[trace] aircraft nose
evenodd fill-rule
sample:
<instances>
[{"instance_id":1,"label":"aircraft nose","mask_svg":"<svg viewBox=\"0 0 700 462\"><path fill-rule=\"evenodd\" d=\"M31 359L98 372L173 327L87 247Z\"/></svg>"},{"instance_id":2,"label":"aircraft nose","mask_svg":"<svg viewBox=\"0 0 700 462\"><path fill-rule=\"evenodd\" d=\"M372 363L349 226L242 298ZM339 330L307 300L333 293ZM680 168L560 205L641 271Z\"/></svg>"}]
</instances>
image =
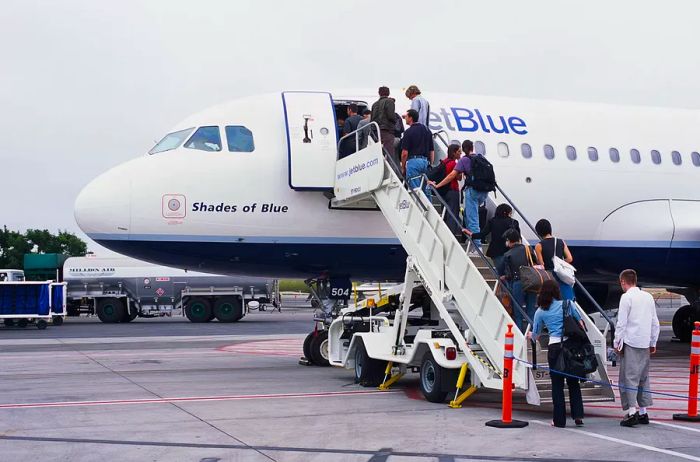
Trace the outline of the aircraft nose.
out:
<instances>
[{"instance_id":1,"label":"aircraft nose","mask_svg":"<svg viewBox=\"0 0 700 462\"><path fill-rule=\"evenodd\" d=\"M116 235L128 235L130 230L131 212L130 202L131 182L129 175L122 167L116 167L99 176L84 187L75 201L74 213L77 224L87 235L96 240L107 238Z\"/></svg>"}]
</instances>

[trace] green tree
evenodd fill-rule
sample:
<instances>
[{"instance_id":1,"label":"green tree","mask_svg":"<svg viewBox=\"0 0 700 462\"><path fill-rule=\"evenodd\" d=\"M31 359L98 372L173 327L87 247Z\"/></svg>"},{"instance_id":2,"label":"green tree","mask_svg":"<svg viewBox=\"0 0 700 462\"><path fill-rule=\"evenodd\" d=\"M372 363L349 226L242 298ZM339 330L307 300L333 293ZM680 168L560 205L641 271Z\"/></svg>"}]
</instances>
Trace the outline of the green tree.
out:
<instances>
[{"instance_id":1,"label":"green tree","mask_svg":"<svg viewBox=\"0 0 700 462\"><path fill-rule=\"evenodd\" d=\"M5 225L0 232L0 268L23 268L23 254L32 252L41 253L57 253L72 256L84 256L87 251L87 244L75 235L66 231L59 231L58 234L53 234L47 230L29 229L24 233L8 230Z\"/></svg>"}]
</instances>

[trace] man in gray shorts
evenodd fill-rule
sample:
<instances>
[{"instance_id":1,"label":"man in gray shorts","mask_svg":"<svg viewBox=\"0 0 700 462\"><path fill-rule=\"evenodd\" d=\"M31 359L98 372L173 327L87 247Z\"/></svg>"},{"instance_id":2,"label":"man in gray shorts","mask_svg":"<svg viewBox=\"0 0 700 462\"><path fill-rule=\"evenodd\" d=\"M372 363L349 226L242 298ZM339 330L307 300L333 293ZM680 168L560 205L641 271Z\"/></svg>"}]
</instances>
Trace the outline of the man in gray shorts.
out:
<instances>
[{"instance_id":1,"label":"man in gray shorts","mask_svg":"<svg viewBox=\"0 0 700 462\"><path fill-rule=\"evenodd\" d=\"M620 300L614 343L615 348L621 358L619 373L619 379L621 402L625 415L620 425L626 427L650 423L646 408L652 405L649 376L650 355L655 353L660 329L654 299L650 294L642 291L637 287L637 273L630 268L622 272L619 277L621 286L624 292Z\"/></svg>"}]
</instances>

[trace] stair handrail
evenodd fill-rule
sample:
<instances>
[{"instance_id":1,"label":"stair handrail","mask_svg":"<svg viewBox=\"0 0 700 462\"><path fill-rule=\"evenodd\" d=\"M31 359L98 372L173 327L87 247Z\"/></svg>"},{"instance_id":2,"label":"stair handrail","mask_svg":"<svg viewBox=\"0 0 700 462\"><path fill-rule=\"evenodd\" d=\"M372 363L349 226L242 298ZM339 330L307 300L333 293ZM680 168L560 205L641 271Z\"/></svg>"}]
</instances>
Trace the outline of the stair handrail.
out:
<instances>
[{"instance_id":1,"label":"stair handrail","mask_svg":"<svg viewBox=\"0 0 700 462\"><path fill-rule=\"evenodd\" d=\"M594 307L599 314L603 317L610 326L611 338L614 339L615 335L615 324L603 309L592 296L579 280L575 277L575 284ZM496 189L516 212L535 235L541 239L535 228L525 215L517 206L514 202L496 182ZM449 143L442 135L442 133L447 134L446 130L442 129L433 133L433 139L437 138L441 140L445 146L449 147Z\"/></svg>"}]
</instances>

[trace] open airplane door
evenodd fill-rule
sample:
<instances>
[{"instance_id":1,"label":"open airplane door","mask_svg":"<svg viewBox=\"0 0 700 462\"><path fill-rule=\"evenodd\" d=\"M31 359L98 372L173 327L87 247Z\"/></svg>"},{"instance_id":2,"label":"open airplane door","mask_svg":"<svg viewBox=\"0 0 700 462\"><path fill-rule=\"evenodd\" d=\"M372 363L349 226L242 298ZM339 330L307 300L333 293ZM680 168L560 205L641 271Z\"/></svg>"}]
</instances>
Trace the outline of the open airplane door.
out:
<instances>
[{"instance_id":1,"label":"open airplane door","mask_svg":"<svg viewBox=\"0 0 700 462\"><path fill-rule=\"evenodd\" d=\"M289 186L296 190L323 190L332 189L334 185L334 178L337 156L337 135L335 113L331 94L327 92L282 92L288 148L289 176Z\"/></svg>"}]
</instances>

